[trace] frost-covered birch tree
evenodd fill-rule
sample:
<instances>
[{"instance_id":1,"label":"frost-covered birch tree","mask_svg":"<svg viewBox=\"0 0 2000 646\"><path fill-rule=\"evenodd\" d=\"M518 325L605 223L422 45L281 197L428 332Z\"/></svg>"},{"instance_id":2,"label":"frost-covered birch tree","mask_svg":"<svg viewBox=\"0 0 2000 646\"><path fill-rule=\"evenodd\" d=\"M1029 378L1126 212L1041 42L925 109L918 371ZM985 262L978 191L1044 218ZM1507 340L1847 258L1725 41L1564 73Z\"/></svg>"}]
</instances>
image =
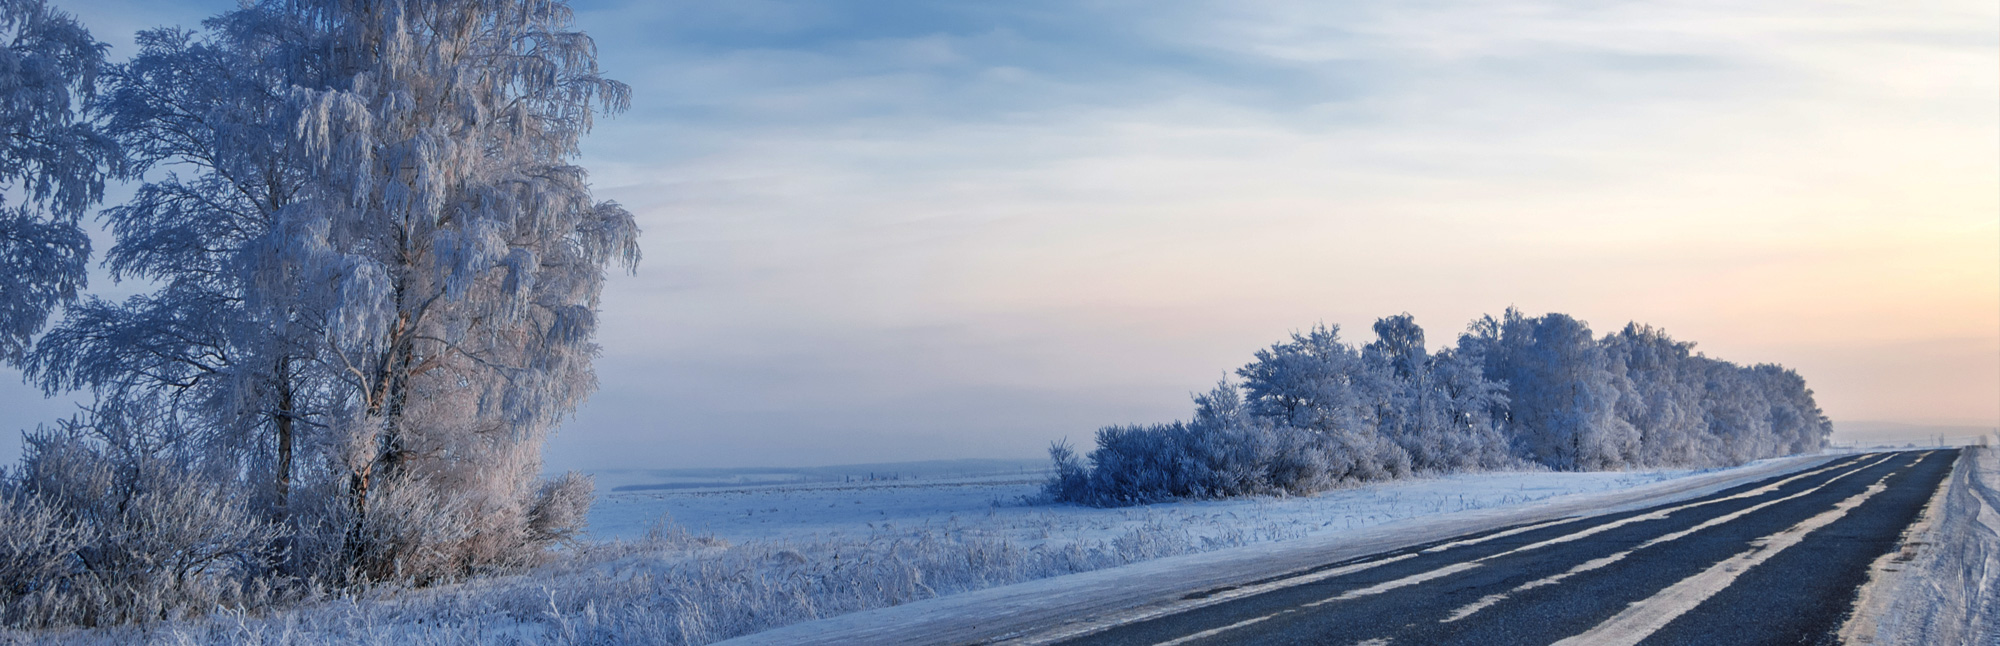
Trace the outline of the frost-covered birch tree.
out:
<instances>
[{"instance_id":1,"label":"frost-covered birch tree","mask_svg":"<svg viewBox=\"0 0 2000 646\"><path fill-rule=\"evenodd\" d=\"M105 110L108 95L123 85L104 69L100 46L72 21L35 3L0 2L10 46L0 57L0 127L8 132L4 164L8 197L26 199L5 214L0 255L8 279L0 287L8 359L18 360L31 380L53 391L90 387L97 400L76 416L25 434L21 465L0 473L0 531L11 537L0 579L0 618L10 626L87 625L162 618L244 602L250 590L273 590L267 576L279 533L251 504L228 465L242 465L247 448L216 442L215 429L239 426L212 405L224 398L214 385L242 354L223 340L239 329L235 293L221 288L232 281L212 263L191 262L188 249L228 245L227 239L205 240L199 222L156 223L152 230L169 234L145 243L118 217L108 218L119 241L108 258L115 277L169 278L159 291L120 305L96 299L67 303L63 320L23 354L23 343L54 304L63 304L83 280L89 245L78 224L85 210L101 198L106 177L145 170L151 152L141 150L137 166L130 165L120 144L145 141L125 137Z\"/></svg>"},{"instance_id":2,"label":"frost-covered birch tree","mask_svg":"<svg viewBox=\"0 0 2000 646\"><path fill-rule=\"evenodd\" d=\"M118 163L117 147L78 116L79 107L93 95L104 47L70 16L48 7L40 0L0 0L0 277L0 361L21 361L30 341L57 307L74 300L86 281L90 241L78 223L87 208L102 198L105 176Z\"/></svg>"},{"instance_id":3,"label":"frost-covered birch tree","mask_svg":"<svg viewBox=\"0 0 2000 646\"><path fill-rule=\"evenodd\" d=\"M598 298L608 264L637 264L637 225L618 204L593 200L584 170L571 163L596 114L625 109L629 89L599 74L592 40L573 29L567 4L529 0L403 1L336 0L313 5L310 15L333 35L331 67L340 71L334 86L293 91L311 175L302 206L283 213L285 273L302 276L296 297L323 313L325 357L337 374L337 428L346 449L347 493L357 533L348 540L358 562L378 575L392 574L417 552L412 543L437 539L370 516L460 513L494 531L467 535L483 560L548 529L549 501L571 497L558 487L535 488L541 441L596 386L591 370Z\"/></svg>"},{"instance_id":4,"label":"frost-covered birch tree","mask_svg":"<svg viewBox=\"0 0 2000 646\"><path fill-rule=\"evenodd\" d=\"M128 150L132 178L141 180L132 198L101 213L115 238L105 262L115 279L149 281L158 289L117 303L88 297L45 337L27 363L28 374L49 393L88 387L104 404L123 407L145 400L186 420L203 465L223 476L252 478L252 495L280 509L288 503L299 426L325 425L324 406L312 405L314 331L292 301L272 298L257 286L273 284L258 263L285 233L277 228L280 213L295 206L308 181L285 95L291 87L324 82L323 65L314 60L314 46L325 42L309 25L284 12L254 6L210 19L203 35L173 28L140 32L135 58L106 70L106 90L94 107L108 133Z\"/></svg>"},{"instance_id":5,"label":"frost-covered birch tree","mask_svg":"<svg viewBox=\"0 0 2000 646\"><path fill-rule=\"evenodd\" d=\"M538 483L540 442L591 392L596 310L606 268L638 262L637 227L622 207L593 199L584 170L572 163L595 116L626 107L627 88L598 74L591 39L572 28L565 3L512 0L312 1L270 0L212 17L200 32L166 29L142 33L140 55L110 72L112 90L100 106L112 131L132 148L141 186L133 199L104 212L117 241L107 258L114 275L151 280L159 289L117 304L93 299L76 307L29 358L30 374L49 390L91 388L103 399L148 401L192 418L206 469L241 480L297 531L300 550L320 571L427 580L532 555L526 548L574 532L590 485L579 476Z\"/></svg>"}]
</instances>

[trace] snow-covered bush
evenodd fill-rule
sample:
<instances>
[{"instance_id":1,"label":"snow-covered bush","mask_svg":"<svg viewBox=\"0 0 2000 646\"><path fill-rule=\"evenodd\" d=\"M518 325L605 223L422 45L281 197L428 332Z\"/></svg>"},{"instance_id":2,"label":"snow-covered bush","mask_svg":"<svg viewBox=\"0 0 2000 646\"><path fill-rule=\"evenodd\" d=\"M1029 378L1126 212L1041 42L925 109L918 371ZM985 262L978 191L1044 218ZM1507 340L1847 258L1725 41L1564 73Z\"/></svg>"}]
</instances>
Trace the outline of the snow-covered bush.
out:
<instances>
[{"instance_id":1,"label":"snow-covered bush","mask_svg":"<svg viewBox=\"0 0 2000 646\"><path fill-rule=\"evenodd\" d=\"M969 522L877 529L858 535L829 536L797 541L757 540L733 543L661 523L646 539L579 544L538 568L418 590L386 584L336 600L266 613L220 612L171 624L115 627L64 634L0 631L0 641L11 643L120 644L145 640L179 644L374 644L396 646L483 644L706 644L790 624L1013 583L1119 566L1146 560L1297 537L1307 531L1298 525L1232 526L1228 532L1203 534L1179 516L1159 515L1106 535L1060 540L1024 540Z\"/></svg>"},{"instance_id":2,"label":"snow-covered bush","mask_svg":"<svg viewBox=\"0 0 2000 646\"><path fill-rule=\"evenodd\" d=\"M365 580L405 582L420 586L459 578L468 573L475 563L468 543L476 538L477 522L473 502L461 492L439 489L422 479L398 477L376 481L377 490L368 495L368 506L356 529L359 538L350 542L350 549L357 550L352 562Z\"/></svg>"},{"instance_id":3,"label":"snow-covered bush","mask_svg":"<svg viewBox=\"0 0 2000 646\"><path fill-rule=\"evenodd\" d=\"M0 614L10 626L98 625L164 619L209 612L219 607L260 604L299 587L269 576L281 532L254 514L230 490L184 460L126 452L119 445L122 429L74 425L28 434L23 464L0 479L0 587Z\"/></svg>"},{"instance_id":4,"label":"snow-covered bush","mask_svg":"<svg viewBox=\"0 0 2000 646\"><path fill-rule=\"evenodd\" d=\"M1064 444L1050 449L1058 472L1045 491L1055 500L1102 506L1141 504L1178 499L1198 499L1263 494L1306 495L1345 483L1391 479L1409 474L1408 453L1384 438L1343 429L1321 430L1274 424L1266 419L1248 415L1198 414L1195 422L1145 426L1113 426L1099 431L1086 468ZM1197 401L1212 401L1234 396L1233 387L1225 384Z\"/></svg>"},{"instance_id":5,"label":"snow-covered bush","mask_svg":"<svg viewBox=\"0 0 2000 646\"><path fill-rule=\"evenodd\" d=\"M595 492L594 483L589 476L572 470L555 479L543 482L528 513L527 528L532 540L540 542L569 541L584 529Z\"/></svg>"},{"instance_id":6,"label":"snow-covered bush","mask_svg":"<svg viewBox=\"0 0 2000 646\"><path fill-rule=\"evenodd\" d=\"M66 592L60 583L71 575L75 557L93 536L82 526L66 517L52 504L35 495L21 491L18 487L8 487L0 500L0 614L8 626L36 626L57 623L54 609L65 605Z\"/></svg>"}]
</instances>

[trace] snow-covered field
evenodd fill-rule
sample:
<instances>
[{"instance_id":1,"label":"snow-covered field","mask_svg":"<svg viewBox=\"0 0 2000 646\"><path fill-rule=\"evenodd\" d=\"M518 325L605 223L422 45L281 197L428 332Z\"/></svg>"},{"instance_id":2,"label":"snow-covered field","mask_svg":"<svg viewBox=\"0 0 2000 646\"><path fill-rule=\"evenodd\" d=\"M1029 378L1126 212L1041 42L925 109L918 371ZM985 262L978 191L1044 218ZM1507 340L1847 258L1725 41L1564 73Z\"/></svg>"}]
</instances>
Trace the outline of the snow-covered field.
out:
<instances>
[{"instance_id":1,"label":"snow-covered field","mask_svg":"<svg viewBox=\"0 0 2000 646\"><path fill-rule=\"evenodd\" d=\"M330 600L266 616L216 615L204 621L66 634L0 635L18 641L299 644L336 642L386 645L550 643L703 644L791 624L1027 581L1127 565L1160 558L1292 540L1339 541L1383 525L1420 517L1489 516L1502 509L1545 505L1689 476L1694 470L1590 473L1513 472L1458 475L1382 483L1302 497L1175 503L1118 509L1029 504L1040 483L1014 475L912 478L883 482L829 482L607 493L593 512L591 541L532 572L422 590L381 590L357 598Z\"/></svg>"},{"instance_id":2,"label":"snow-covered field","mask_svg":"<svg viewBox=\"0 0 2000 646\"><path fill-rule=\"evenodd\" d=\"M1466 474L1388 482L1294 498L1260 498L1174 503L1110 509L1036 503L1042 479L1004 476L925 479L884 483L784 485L737 488L612 493L600 496L590 515L590 536L595 540L640 539L662 520L695 533L738 543L757 541L808 543L876 538L922 531L942 531L1008 540L1029 548L1058 543L1107 542L1140 530L1184 533L1192 542L1233 545L1372 526L1408 517L1536 502L1563 495L1622 489L1696 473L1684 470L1579 473L1521 472Z\"/></svg>"}]
</instances>

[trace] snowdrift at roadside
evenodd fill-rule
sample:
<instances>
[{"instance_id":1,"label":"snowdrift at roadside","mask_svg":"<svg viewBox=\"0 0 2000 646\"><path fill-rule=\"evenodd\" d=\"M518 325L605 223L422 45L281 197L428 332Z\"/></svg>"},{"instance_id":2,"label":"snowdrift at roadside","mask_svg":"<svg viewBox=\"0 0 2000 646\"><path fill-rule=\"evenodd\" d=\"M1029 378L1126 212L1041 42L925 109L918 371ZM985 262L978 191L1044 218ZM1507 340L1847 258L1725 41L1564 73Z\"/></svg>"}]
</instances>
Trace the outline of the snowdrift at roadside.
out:
<instances>
[{"instance_id":1,"label":"snowdrift at roadside","mask_svg":"<svg viewBox=\"0 0 2000 646\"><path fill-rule=\"evenodd\" d=\"M1966 447L1950 477L1917 524L1907 533L1902 548L1877 561L1869 583L1864 587L1853 618L1841 633L1848 644L1963 644L2000 645L2000 451L1985 447Z\"/></svg>"}]
</instances>

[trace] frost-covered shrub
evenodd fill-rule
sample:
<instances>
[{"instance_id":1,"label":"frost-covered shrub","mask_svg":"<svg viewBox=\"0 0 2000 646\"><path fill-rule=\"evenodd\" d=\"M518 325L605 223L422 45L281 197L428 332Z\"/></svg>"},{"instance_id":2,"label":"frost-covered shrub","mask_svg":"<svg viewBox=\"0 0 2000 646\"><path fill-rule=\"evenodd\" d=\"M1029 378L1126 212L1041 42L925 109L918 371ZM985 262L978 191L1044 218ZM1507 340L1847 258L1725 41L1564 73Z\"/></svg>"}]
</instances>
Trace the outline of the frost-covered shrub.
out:
<instances>
[{"instance_id":1,"label":"frost-covered shrub","mask_svg":"<svg viewBox=\"0 0 2000 646\"><path fill-rule=\"evenodd\" d=\"M1142 504L1192 495L1203 485L1207 475L1204 468L1191 454L1185 427L1177 424L1154 426L1114 426L1101 429L1096 434L1096 448L1088 455L1092 465L1087 488L1091 501L1097 504Z\"/></svg>"},{"instance_id":2,"label":"frost-covered shrub","mask_svg":"<svg viewBox=\"0 0 2000 646\"><path fill-rule=\"evenodd\" d=\"M0 475L0 624L12 627L95 626L176 618L226 608L261 610L275 603L316 595L330 585L358 582L424 586L524 568L547 561L549 544L580 532L591 498L590 479L574 473L546 482L472 468L406 469L396 477L380 479L358 524L336 478L304 477L282 516L256 504L251 487L217 474L201 455L185 452L185 431L165 418L99 408L50 430L29 434L23 464Z\"/></svg>"},{"instance_id":3,"label":"frost-covered shrub","mask_svg":"<svg viewBox=\"0 0 2000 646\"><path fill-rule=\"evenodd\" d=\"M541 562L548 548L581 532L594 495L591 478L575 471L545 482L536 477L535 451L504 435L492 433L411 433L407 437L440 442L412 446L418 454L437 457L409 460L391 477L377 478L360 521L358 535L350 537L348 548L359 550L354 559L360 579L425 585L462 579L480 573L512 569Z\"/></svg>"},{"instance_id":4,"label":"frost-covered shrub","mask_svg":"<svg viewBox=\"0 0 2000 646\"><path fill-rule=\"evenodd\" d=\"M527 529L532 540L540 542L566 541L574 538L585 527L589 510L594 499L594 481L580 472L570 471L557 478L543 483L528 514Z\"/></svg>"},{"instance_id":5,"label":"frost-covered shrub","mask_svg":"<svg viewBox=\"0 0 2000 646\"><path fill-rule=\"evenodd\" d=\"M99 625L174 618L223 606L260 604L274 595L277 582L267 576L279 533L273 525L253 515L239 497L186 462L120 454L113 445L84 438L76 427L29 434L23 465L0 478L0 527L8 533L0 545L0 614L9 626Z\"/></svg>"},{"instance_id":6,"label":"frost-covered shrub","mask_svg":"<svg viewBox=\"0 0 2000 646\"><path fill-rule=\"evenodd\" d=\"M1080 501L1089 495L1089 469L1076 454L1073 448L1065 441L1058 441L1051 444L1049 452L1054 468L1054 473L1051 478L1044 486L1044 494L1053 500L1062 501Z\"/></svg>"},{"instance_id":7,"label":"frost-covered shrub","mask_svg":"<svg viewBox=\"0 0 2000 646\"><path fill-rule=\"evenodd\" d=\"M267 613L222 612L169 625L129 626L64 634L0 632L0 640L10 643L117 644L142 641L181 644L362 644L388 646L491 644L639 644L673 646L707 644L790 624L1013 583L1125 565L1139 561L1297 537L1307 530L1294 526L1248 527L1231 522L1231 531L1207 535L1177 515L1162 514L1108 535L1052 540L1023 540L975 522L877 529L861 535L822 536L803 540L728 542L663 523L644 540L577 544L542 566L517 573L422 589L383 585L345 598Z\"/></svg>"},{"instance_id":8,"label":"frost-covered shrub","mask_svg":"<svg viewBox=\"0 0 2000 646\"><path fill-rule=\"evenodd\" d=\"M460 578L470 570L472 562L466 543L474 538L476 518L470 500L456 492L439 490L423 480L405 477L379 481L380 490L370 495L368 507L352 544L357 551L354 561L364 580L403 582L424 585Z\"/></svg>"},{"instance_id":9,"label":"frost-covered shrub","mask_svg":"<svg viewBox=\"0 0 2000 646\"><path fill-rule=\"evenodd\" d=\"M52 609L64 605L65 589L58 583L69 578L75 564L75 557L95 535L37 496L9 487L0 501L0 614L9 626L56 624L47 618Z\"/></svg>"},{"instance_id":10,"label":"frost-covered shrub","mask_svg":"<svg viewBox=\"0 0 2000 646\"><path fill-rule=\"evenodd\" d=\"M1317 430L1281 425L1245 412L1234 386L1224 383L1208 394L1195 397L1199 407L1194 422L1147 426L1108 427L1098 432L1096 448L1088 455L1089 466L1083 466L1065 444L1050 449L1058 471L1046 490L1056 500L1102 506L1144 504L1179 499L1200 499L1263 494L1305 495L1347 483L1398 478L1410 474L1409 454L1384 438L1343 429Z\"/></svg>"}]
</instances>

